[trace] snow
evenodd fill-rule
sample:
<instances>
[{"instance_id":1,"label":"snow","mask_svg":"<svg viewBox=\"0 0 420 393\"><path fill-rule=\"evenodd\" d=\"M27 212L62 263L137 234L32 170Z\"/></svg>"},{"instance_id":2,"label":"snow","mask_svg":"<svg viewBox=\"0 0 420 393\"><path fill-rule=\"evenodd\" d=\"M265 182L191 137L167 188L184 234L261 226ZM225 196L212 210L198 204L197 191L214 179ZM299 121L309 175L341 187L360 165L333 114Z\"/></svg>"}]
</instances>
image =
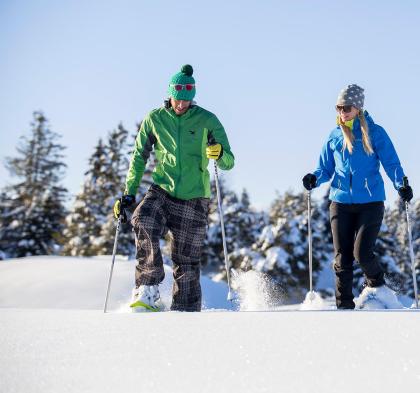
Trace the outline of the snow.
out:
<instances>
[{"instance_id":1,"label":"snow","mask_svg":"<svg viewBox=\"0 0 420 393\"><path fill-rule=\"evenodd\" d=\"M8 260L0 263L0 307L48 308L59 309L103 310L111 264L111 256L102 256L93 258L71 257L49 257L43 256ZM128 261L125 257L117 257L115 262L108 306L109 311L129 310L128 305L134 285L135 260ZM206 277L202 276L203 303L206 309L233 309L232 304L226 300L227 296L227 286L221 282L215 282ZM165 264L165 279L160 288L161 297L166 308L170 307L172 280L172 269Z\"/></svg>"},{"instance_id":2,"label":"snow","mask_svg":"<svg viewBox=\"0 0 420 393\"><path fill-rule=\"evenodd\" d=\"M237 273L233 276L232 285L235 290L236 296L236 303L240 311L269 311L278 309L283 300L282 295L268 276L262 273L252 270L249 271Z\"/></svg>"},{"instance_id":3,"label":"snow","mask_svg":"<svg viewBox=\"0 0 420 393\"><path fill-rule=\"evenodd\" d=\"M305 300L304 300L299 309L302 310L330 310L336 308L334 304L330 301L327 301L322 298L318 292L314 291L306 293Z\"/></svg>"},{"instance_id":4,"label":"snow","mask_svg":"<svg viewBox=\"0 0 420 393\"><path fill-rule=\"evenodd\" d=\"M400 309L404 308L402 304L399 301L394 291L385 286L381 286L375 288L365 287L360 295L356 300L356 307L363 309L378 309L382 308L387 309Z\"/></svg>"},{"instance_id":5,"label":"snow","mask_svg":"<svg viewBox=\"0 0 420 393\"><path fill-rule=\"evenodd\" d=\"M276 264L279 268L284 270L284 272L290 274L291 272L291 268L289 264L288 263L289 255L283 248L275 246L268 249L266 253L266 258L269 267L271 267Z\"/></svg>"},{"instance_id":6,"label":"snow","mask_svg":"<svg viewBox=\"0 0 420 393\"><path fill-rule=\"evenodd\" d=\"M63 393L71 392L174 393L274 392L317 393L366 391L384 393L394 391L409 393L417 391L420 384L420 337L418 333L420 313L416 310L344 311L295 311L298 306L269 306L272 299L270 283L261 273L253 272L238 274L243 279L241 289L248 293L239 298L239 306L251 304L250 296L269 295L255 300L253 311L231 312L232 306L226 299L227 289L224 283L216 283L203 276L203 292L206 309L201 313L164 312L160 313L124 313L131 292L135 264L119 257L115 266L108 314L102 311L110 265L110 257L85 258L31 257L0 262L0 392ZM161 290L167 303L170 297L170 267L166 267L167 277Z\"/></svg>"}]
</instances>

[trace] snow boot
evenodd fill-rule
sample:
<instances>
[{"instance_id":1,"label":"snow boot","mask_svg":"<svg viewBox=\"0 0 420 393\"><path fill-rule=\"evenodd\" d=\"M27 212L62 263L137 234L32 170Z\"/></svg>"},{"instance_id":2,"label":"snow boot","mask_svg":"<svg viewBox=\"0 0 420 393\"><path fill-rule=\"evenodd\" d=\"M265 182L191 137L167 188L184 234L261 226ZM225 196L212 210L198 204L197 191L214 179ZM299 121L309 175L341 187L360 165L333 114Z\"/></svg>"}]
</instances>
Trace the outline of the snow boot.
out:
<instances>
[{"instance_id":1,"label":"snow boot","mask_svg":"<svg viewBox=\"0 0 420 393\"><path fill-rule=\"evenodd\" d=\"M132 298L130 306L134 312L141 311L159 311L160 307L160 295L158 285L141 285L137 288L134 288L132 294Z\"/></svg>"}]
</instances>

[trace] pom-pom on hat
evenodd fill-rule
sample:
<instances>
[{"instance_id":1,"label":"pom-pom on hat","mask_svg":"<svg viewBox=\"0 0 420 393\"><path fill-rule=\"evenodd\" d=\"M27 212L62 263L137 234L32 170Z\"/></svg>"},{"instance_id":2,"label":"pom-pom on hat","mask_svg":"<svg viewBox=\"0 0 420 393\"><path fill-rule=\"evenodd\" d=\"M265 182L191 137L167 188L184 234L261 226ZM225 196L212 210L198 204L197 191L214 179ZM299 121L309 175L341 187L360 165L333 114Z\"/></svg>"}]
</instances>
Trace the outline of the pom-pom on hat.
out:
<instances>
[{"instance_id":1,"label":"pom-pom on hat","mask_svg":"<svg viewBox=\"0 0 420 393\"><path fill-rule=\"evenodd\" d=\"M169 96L177 100L182 100L191 101L194 97L196 93L195 83L195 79L192 77L193 73L193 67L189 64L182 66L181 71L173 75L169 83L168 92ZM182 89L177 89L175 85L182 85ZM188 91L187 87L190 89Z\"/></svg>"},{"instance_id":2,"label":"pom-pom on hat","mask_svg":"<svg viewBox=\"0 0 420 393\"><path fill-rule=\"evenodd\" d=\"M345 88L341 90L337 99L336 105L344 106L349 105L353 106L358 109L362 109L364 105L364 100L365 98L364 93L364 89L356 84L350 84Z\"/></svg>"}]
</instances>

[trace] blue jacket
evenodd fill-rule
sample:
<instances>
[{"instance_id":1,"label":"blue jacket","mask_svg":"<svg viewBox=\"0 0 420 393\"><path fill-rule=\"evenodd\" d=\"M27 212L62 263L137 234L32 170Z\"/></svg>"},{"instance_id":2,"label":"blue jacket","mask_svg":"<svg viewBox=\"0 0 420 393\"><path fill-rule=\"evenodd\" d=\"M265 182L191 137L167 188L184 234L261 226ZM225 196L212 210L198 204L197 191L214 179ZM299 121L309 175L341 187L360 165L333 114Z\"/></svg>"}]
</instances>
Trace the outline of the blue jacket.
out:
<instances>
[{"instance_id":1,"label":"blue jacket","mask_svg":"<svg viewBox=\"0 0 420 393\"><path fill-rule=\"evenodd\" d=\"M352 155L347 149L343 151L344 138L340 127L338 126L333 130L323 148L319 159L318 166L314 174L317 178L317 186L332 179L329 199L336 202L347 204L372 202L385 200L384 182L379 171L381 162L385 170L397 190L403 185L404 173L395 149L385 130L374 122L366 111L365 115L368 125L371 142L374 152L371 156L365 152L362 141L362 134L359 120L356 116L353 125L353 133L355 138Z\"/></svg>"}]
</instances>

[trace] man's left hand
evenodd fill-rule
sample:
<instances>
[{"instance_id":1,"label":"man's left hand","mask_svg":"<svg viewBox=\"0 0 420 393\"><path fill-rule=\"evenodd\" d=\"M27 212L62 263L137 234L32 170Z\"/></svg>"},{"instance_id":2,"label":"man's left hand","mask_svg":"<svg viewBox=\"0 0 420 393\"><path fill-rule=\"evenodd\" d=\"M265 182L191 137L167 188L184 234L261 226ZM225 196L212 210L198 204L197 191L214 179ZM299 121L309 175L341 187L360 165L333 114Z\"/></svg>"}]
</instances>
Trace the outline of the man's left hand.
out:
<instances>
[{"instance_id":1,"label":"man's left hand","mask_svg":"<svg viewBox=\"0 0 420 393\"><path fill-rule=\"evenodd\" d=\"M217 144L211 145L206 148L206 154L208 159L212 159L217 160L222 156L223 152L223 150L221 144Z\"/></svg>"},{"instance_id":2,"label":"man's left hand","mask_svg":"<svg viewBox=\"0 0 420 393\"><path fill-rule=\"evenodd\" d=\"M134 204L136 200L134 195L123 195L121 198L117 199L114 205L113 209L114 213L114 216L117 220L122 214L122 222L124 223L127 221L127 217L125 213L125 209L129 208Z\"/></svg>"}]
</instances>

